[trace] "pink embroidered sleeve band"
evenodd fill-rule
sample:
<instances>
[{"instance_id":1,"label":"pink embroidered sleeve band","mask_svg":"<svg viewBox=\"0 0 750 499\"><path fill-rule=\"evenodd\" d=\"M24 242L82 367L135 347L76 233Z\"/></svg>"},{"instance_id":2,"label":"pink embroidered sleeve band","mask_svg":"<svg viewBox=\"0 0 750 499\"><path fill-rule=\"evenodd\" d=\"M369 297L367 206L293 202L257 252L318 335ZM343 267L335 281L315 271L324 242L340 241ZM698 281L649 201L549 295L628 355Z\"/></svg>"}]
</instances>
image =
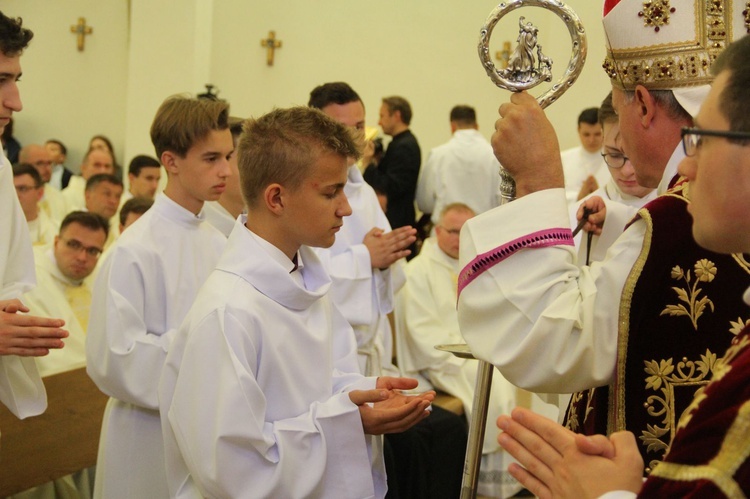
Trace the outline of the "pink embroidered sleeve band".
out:
<instances>
[{"instance_id":1,"label":"pink embroidered sleeve band","mask_svg":"<svg viewBox=\"0 0 750 499\"><path fill-rule=\"evenodd\" d=\"M464 288L476 278L491 267L507 258L516 252L523 249L540 248L559 245L575 246L570 228L558 228L556 229L548 229L532 233L509 242L485 253L478 255L463 268L458 278L458 293L459 297Z\"/></svg>"}]
</instances>

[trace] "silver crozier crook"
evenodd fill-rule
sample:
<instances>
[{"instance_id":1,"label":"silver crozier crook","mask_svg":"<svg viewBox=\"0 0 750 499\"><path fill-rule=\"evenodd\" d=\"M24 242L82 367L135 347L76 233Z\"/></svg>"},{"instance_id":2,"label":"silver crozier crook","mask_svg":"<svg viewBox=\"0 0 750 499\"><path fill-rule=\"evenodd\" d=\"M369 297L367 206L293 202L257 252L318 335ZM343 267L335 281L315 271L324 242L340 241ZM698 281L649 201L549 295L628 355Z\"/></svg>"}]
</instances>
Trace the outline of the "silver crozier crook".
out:
<instances>
[{"instance_id":1,"label":"silver crozier crook","mask_svg":"<svg viewBox=\"0 0 750 499\"><path fill-rule=\"evenodd\" d=\"M542 46L538 42L538 28L523 16L519 18L519 30L516 47L509 58L507 68L498 70L490 57L489 42L492 31L499 20L510 12L521 7L541 7L552 11L560 17L568 28L572 43L572 55L561 79L537 99L541 107L545 108L556 100L575 82L585 63L587 48L584 28L575 12L563 3L556 0L510 0L501 3L491 12L480 32L478 47L479 57L488 75L498 87L514 92L530 89L543 81L552 82L552 60L542 52ZM461 499L472 499L476 497L480 463L491 387L493 365L484 361L479 361L462 482ZM515 199L515 183L511 175L501 166L499 172L501 179L500 190L503 204ZM438 345L437 349L448 351L459 357L475 359L466 345Z\"/></svg>"}]
</instances>

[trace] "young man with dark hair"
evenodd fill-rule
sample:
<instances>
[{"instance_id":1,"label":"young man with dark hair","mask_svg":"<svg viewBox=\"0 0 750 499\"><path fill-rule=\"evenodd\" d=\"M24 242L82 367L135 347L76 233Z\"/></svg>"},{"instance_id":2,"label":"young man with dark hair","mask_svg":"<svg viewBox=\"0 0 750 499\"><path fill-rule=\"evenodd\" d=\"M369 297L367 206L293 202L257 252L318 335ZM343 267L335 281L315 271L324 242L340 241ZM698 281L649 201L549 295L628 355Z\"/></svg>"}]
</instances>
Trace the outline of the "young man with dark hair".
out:
<instances>
[{"instance_id":1,"label":"young man with dark hair","mask_svg":"<svg viewBox=\"0 0 750 499\"><path fill-rule=\"evenodd\" d=\"M224 191L233 147L227 124L228 107L225 103L177 96L168 98L158 110L151 128L152 143L168 176L166 188L139 222L124 232L104 262L96 281L87 343L88 373L100 389L110 397L104 417L97 466L95 497L168 497L156 382L159 378L176 329L184 318L199 288L214 267L226 242L225 238L204 220L202 210L205 201L214 200Z\"/></svg>"},{"instance_id":2,"label":"young man with dark hair","mask_svg":"<svg viewBox=\"0 0 750 499\"><path fill-rule=\"evenodd\" d=\"M379 123L385 134L390 135L392 139L380 163L368 165L364 172L363 177L375 190L386 194L387 200L386 215L393 229L405 226L414 226L416 221L415 216L414 202L421 162L421 152L416 138L409 129L412 113L410 104L403 97L393 96L382 99ZM416 245L411 245L412 255L416 250Z\"/></svg>"},{"instance_id":3,"label":"young man with dark hair","mask_svg":"<svg viewBox=\"0 0 750 499\"><path fill-rule=\"evenodd\" d=\"M332 280L330 292L333 301L353 328L356 337L361 373L370 376L399 373L398 368L393 365L393 334L387 314L393 311L394 296L404 284L403 258L409 254L408 248L415 240L415 229L407 226L392 230L373 190L364 180L354 158L350 158L345 193L352 209L352 214L337 235L333 246L315 250L327 268ZM462 452L465 447L466 431L464 421L454 414L435 406L432 416L406 432L385 436L386 446L395 446L394 452L386 452L385 463L389 478L389 489L394 496L428 497L435 487L449 493L459 490L462 465ZM309 104L349 128L361 149L369 150L364 142L365 110L359 95L345 82L324 83L311 91ZM375 448L379 449L380 441L375 440ZM374 452L373 459L380 459L379 455ZM434 454L423 449L435 449Z\"/></svg>"},{"instance_id":4,"label":"young man with dark hair","mask_svg":"<svg viewBox=\"0 0 750 499\"><path fill-rule=\"evenodd\" d=\"M319 111L303 107L277 110L247 124L238 146L241 186L249 213L238 220L219 263L199 293L169 353L159 389L172 497L385 497L382 461L371 467L370 446L364 435L402 431L428 416L427 408L435 392L407 397L398 390L415 388L416 380L389 377L365 378L359 373L353 332L326 294L332 281L311 247L330 247L351 210L344 192L349 160L359 156L358 147L346 128Z\"/></svg>"},{"instance_id":5,"label":"young man with dark hair","mask_svg":"<svg viewBox=\"0 0 750 499\"><path fill-rule=\"evenodd\" d=\"M125 202L122 206L118 215L119 223L119 232L122 233L125 229L131 225L150 209L154 203L153 199L141 197L134 197Z\"/></svg>"},{"instance_id":6,"label":"young man with dark hair","mask_svg":"<svg viewBox=\"0 0 750 499\"><path fill-rule=\"evenodd\" d=\"M157 159L147 155L138 155L133 158L130 163L128 169L128 176L129 186L128 193L124 195L123 202L134 197L146 197L153 200L157 191L161 177L161 165Z\"/></svg>"},{"instance_id":7,"label":"young man with dark hair","mask_svg":"<svg viewBox=\"0 0 750 499\"><path fill-rule=\"evenodd\" d=\"M63 339L69 334L62 328L65 321L19 314L30 310L19 300L23 293L32 289L36 284L33 255L26 222L13 186L11 166L4 154L0 156L0 224L3 228L3 235L0 239L0 400L15 416L22 418L40 414L46 409L47 401L45 388L37 371L33 357L47 355L51 349L63 348ZM31 31L23 27L21 19L9 18L0 11L0 133L10 121L13 113L21 111L22 106L17 83L21 76L20 56L33 36Z\"/></svg>"},{"instance_id":8,"label":"young man with dark hair","mask_svg":"<svg viewBox=\"0 0 750 499\"><path fill-rule=\"evenodd\" d=\"M48 152L52 161L52 174L49 182L51 186L61 191L67 187L72 176L73 172L66 167L65 163L67 156L67 148L62 142L56 139L48 139L44 145Z\"/></svg>"},{"instance_id":9,"label":"young man with dark hair","mask_svg":"<svg viewBox=\"0 0 750 499\"><path fill-rule=\"evenodd\" d=\"M601 156L602 138L602 128L598 120L598 107L586 108L579 114L577 122L577 131L580 142L580 146L562 151L561 155L565 179L566 197L570 205L593 192L609 180L609 173Z\"/></svg>"}]
</instances>

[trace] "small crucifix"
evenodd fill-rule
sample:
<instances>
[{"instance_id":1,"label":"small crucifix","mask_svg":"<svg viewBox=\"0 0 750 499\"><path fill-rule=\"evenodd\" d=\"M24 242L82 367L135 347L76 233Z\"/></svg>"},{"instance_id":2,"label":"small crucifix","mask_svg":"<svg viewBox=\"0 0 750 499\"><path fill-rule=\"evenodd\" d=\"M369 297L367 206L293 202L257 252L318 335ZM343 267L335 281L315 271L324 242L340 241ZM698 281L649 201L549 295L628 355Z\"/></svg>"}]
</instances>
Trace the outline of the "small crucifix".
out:
<instances>
[{"instance_id":1,"label":"small crucifix","mask_svg":"<svg viewBox=\"0 0 750 499\"><path fill-rule=\"evenodd\" d=\"M272 66L274 61L274 57L275 49L282 47L282 41L276 40L275 35L275 31L269 31L268 38L261 40L261 47L267 48L267 65Z\"/></svg>"},{"instance_id":2,"label":"small crucifix","mask_svg":"<svg viewBox=\"0 0 750 499\"><path fill-rule=\"evenodd\" d=\"M93 28L89 26L86 26L86 21L84 17L78 17L78 25L71 25L70 29L72 33L77 34L77 45L78 51L84 51L85 36L92 34Z\"/></svg>"}]
</instances>

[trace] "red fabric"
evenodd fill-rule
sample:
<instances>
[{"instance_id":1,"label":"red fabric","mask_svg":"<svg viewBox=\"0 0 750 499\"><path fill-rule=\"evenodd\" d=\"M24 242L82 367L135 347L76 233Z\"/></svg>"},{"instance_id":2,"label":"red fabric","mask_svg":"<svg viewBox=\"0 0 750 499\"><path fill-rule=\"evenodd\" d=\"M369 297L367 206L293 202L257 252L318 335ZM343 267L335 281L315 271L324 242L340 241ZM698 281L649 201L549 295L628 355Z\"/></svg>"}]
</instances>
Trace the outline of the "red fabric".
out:
<instances>
[{"instance_id":1,"label":"red fabric","mask_svg":"<svg viewBox=\"0 0 750 499\"><path fill-rule=\"evenodd\" d=\"M720 379L709 384L705 389L706 397L694 411L690 422L677 432L671 448L664 461L686 466L684 475L676 479L661 478L652 473L645 483L638 497L649 498L677 497L690 499L724 497L717 485L707 479L692 476L689 467L707 465L717 455L727 437L727 431L737 418L741 407L750 399L750 387L747 382L750 377L750 348L747 346L732 353L733 357L729 363L731 369ZM746 458L735 470L716 470L724 473L725 477L735 481L739 488L746 494L750 491L750 463ZM737 343L741 339L750 335L750 327L746 327L733 343Z\"/></svg>"},{"instance_id":2,"label":"red fabric","mask_svg":"<svg viewBox=\"0 0 750 499\"><path fill-rule=\"evenodd\" d=\"M611 10L621 1L619 0L605 0L604 4L603 15L605 18Z\"/></svg>"}]
</instances>

